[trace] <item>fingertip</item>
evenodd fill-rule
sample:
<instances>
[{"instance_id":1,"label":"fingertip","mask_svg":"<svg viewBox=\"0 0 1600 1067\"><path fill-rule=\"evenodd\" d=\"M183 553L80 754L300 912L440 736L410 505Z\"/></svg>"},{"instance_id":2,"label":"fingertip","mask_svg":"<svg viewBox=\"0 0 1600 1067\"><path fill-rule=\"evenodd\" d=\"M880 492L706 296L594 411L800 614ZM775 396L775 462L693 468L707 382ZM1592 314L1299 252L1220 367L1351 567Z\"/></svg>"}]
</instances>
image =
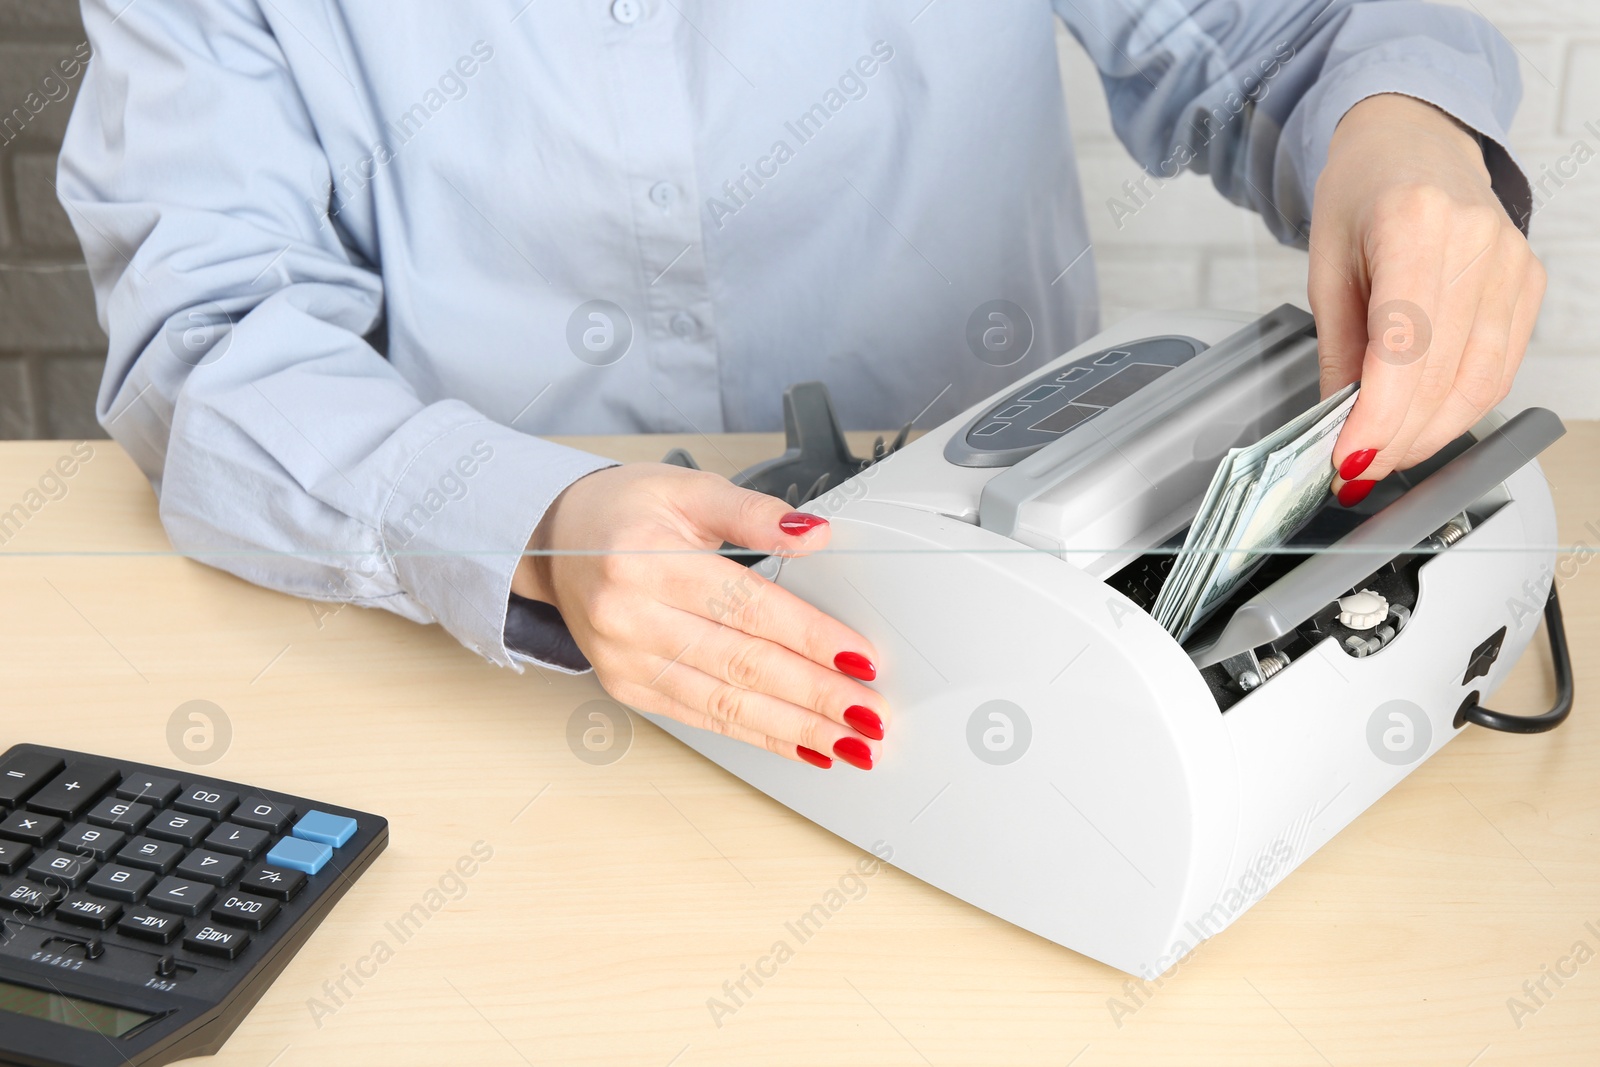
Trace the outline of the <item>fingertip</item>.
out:
<instances>
[{"instance_id":1,"label":"fingertip","mask_svg":"<svg viewBox=\"0 0 1600 1067\"><path fill-rule=\"evenodd\" d=\"M796 755L805 762L822 769L832 768L833 760L828 756L804 746L795 746Z\"/></svg>"},{"instance_id":2,"label":"fingertip","mask_svg":"<svg viewBox=\"0 0 1600 1067\"><path fill-rule=\"evenodd\" d=\"M873 710L863 705L851 705L843 714L844 722L863 736L871 740L882 741L885 735L885 725L881 716Z\"/></svg>"},{"instance_id":3,"label":"fingertip","mask_svg":"<svg viewBox=\"0 0 1600 1067\"><path fill-rule=\"evenodd\" d=\"M1379 453L1377 448L1360 448L1349 452L1340 459L1340 450L1337 446L1334 453L1334 464L1338 478L1344 481L1356 479L1366 472Z\"/></svg>"},{"instance_id":4,"label":"fingertip","mask_svg":"<svg viewBox=\"0 0 1600 1067\"><path fill-rule=\"evenodd\" d=\"M877 667L874 661L865 654L851 650L838 651L832 662L837 670L855 679L866 682L874 681L877 676Z\"/></svg>"},{"instance_id":5,"label":"fingertip","mask_svg":"<svg viewBox=\"0 0 1600 1067\"><path fill-rule=\"evenodd\" d=\"M855 736L846 736L836 741L833 746L834 755L860 770L871 770L877 761L877 751L863 739Z\"/></svg>"},{"instance_id":6,"label":"fingertip","mask_svg":"<svg viewBox=\"0 0 1600 1067\"><path fill-rule=\"evenodd\" d=\"M1377 482L1371 479L1358 479L1345 482L1338 490L1336 497L1341 506L1347 508L1353 507L1360 503L1368 496Z\"/></svg>"},{"instance_id":7,"label":"fingertip","mask_svg":"<svg viewBox=\"0 0 1600 1067\"><path fill-rule=\"evenodd\" d=\"M783 533L792 537L799 538L818 529L828 527L828 520L821 516L796 510L791 510L780 517L778 521L779 528Z\"/></svg>"},{"instance_id":8,"label":"fingertip","mask_svg":"<svg viewBox=\"0 0 1600 1067\"><path fill-rule=\"evenodd\" d=\"M792 510L779 518L778 532L773 549L774 553L789 556L805 555L826 547L831 539L831 525L826 518L805 512Z\"/></svg>"}]
</instances>

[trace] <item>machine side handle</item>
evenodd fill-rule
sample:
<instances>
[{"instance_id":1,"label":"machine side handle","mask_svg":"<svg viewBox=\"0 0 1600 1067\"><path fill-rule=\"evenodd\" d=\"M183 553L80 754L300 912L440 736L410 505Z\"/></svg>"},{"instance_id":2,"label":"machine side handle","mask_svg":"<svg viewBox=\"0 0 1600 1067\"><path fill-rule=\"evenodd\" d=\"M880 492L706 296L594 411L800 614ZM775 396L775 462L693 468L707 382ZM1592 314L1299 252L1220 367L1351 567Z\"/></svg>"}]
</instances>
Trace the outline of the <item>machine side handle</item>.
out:
<instances>
[{"instance_id":1,"label":"machine side handle","mask_svg":"<svg viewBox=\"0 0 1600 1067\"><path fill-rule=\"evenodd\" d=\"M1241 365L1300 344L1316 344L1312 315L1290 304L1284 304L1212 346L1199 356L1143 388L1102 415L1020 461L986 482L979 501L979 526L1005 537L1014 538L1022 507L1086 467L1106 462L1119 453L1118 446L1160 421L1172 411L1195 402L1196 398L1234 374Z\"/></svg>"},{"instance_id":2,"label":"machine side handle","mask_svg":"<svg viewBox=\"0 0 1600 1067\"><path fill-rule=\"evenodd\" d=\"M1561 420L1550 410L1535 407L1520 412L1325 550L1317 553L1236 609L1213 643L1190 651L1191 660L1201 669L1285 637L1307 619L1352 588L1393 556L1408 551L1534 458L1566 432Z\"/></svg>"}]
</instances>

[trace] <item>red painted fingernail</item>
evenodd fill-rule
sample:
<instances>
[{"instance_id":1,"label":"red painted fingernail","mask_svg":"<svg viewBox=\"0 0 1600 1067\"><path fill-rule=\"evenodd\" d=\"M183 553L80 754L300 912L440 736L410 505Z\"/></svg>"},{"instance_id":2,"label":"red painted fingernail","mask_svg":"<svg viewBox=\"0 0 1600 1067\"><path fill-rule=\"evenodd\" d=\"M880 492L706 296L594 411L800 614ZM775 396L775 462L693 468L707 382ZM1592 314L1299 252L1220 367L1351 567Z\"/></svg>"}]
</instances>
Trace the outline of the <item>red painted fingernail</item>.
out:
<instances>
[{"instance_id":1,"label":"red painted fingernail","mask_svg":"<svg viewBox=\"0 0 1600 1067\"><path fill-rule=\"evenodd\" d=\"M851 765L863 770L870 770L873 765L873 758L870 748L860 739L853 737L844 737L835 742L833 750L836 755Z\"/></svg>"},{"instance_id":2,"label":"red painted fingernail","mask_svg":"<svg viewBox=\"0 0 1600 1067\"><path fill-rule=\"evenodd\" d=\"M779 527L785 533L792 536L800 536L819 526L827 524L827 520L823 517L797 511L791 511L780 518Z\"/></svg>"},{"instance_id":3,"label":"red painted fingernail","mask_svg":"<svg viewBox=\"0 0 1600 1067\"><path fill-rule=\"evenodd\" d=\"M852 677L865 681L876 680L876 669L874 664L864 656L854 652L846 651L835 655L834 662L836 669Z\"/></svg>"},{"instance_id":4,"label":"red painted fingernail","mask_svg":"<svg viewBox=\"0 0 1600 1067\"><path fill-rule=\"evenodd\" d=\"M796 746L797 754L805 761L820 768L826 769L831 767L833 762L830 757L803 746Z\"/></svg>"},{"instance_id":5,"label":"red painted fingernail","mask_svg":"<svg viewBox=\"0 0 1600 1067\"><path fill-rule=\"evenodd\" d=\"M863 735L874 740L881 740L884 736L884 729L881 717L865 706L850 706L843 715L844 721Z\"/></svg>"},{"instance_id":6,"label":"red painted fingernail","mask_svg":"<svg viewBox=\"0 0 1600 1067\"><path fill-rule=\"evenodd\" d=\"M1353 507L1365 499L1377 483L1373 480L1355 480L1346 482L1338 491L1337 498L1340 504L1345 507Z\"/></svg>"},{"instance_id":7,"label":"red painted fingernail","mask_svg":"<svg viewBox=\"0 0 1600 1067\"><path fill-rule=\"evenodd\" d=\"M1378 449L1364 449L1352 453L1345 458L1338 468L1339 477L1347 481L1358 478L1369 466L1378 453Z\"/></svg>"}]
</instances>

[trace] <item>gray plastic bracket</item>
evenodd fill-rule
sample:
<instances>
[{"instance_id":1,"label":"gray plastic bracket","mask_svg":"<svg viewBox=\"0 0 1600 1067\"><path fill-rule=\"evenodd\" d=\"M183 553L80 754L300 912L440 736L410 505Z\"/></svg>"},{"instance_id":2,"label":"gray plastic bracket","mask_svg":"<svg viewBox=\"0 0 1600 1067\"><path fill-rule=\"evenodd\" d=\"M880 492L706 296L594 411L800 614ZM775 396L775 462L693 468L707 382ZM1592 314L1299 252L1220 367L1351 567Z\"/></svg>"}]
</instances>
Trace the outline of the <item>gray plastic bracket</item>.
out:
<instances>
[{"instance_id":1,"label":"gray plastic bracket","mask_svg":"<svg viewBox=\"0 0 1600 1067\"><path fill-rule=\"evenodd\" d=\"M1391 559L1410 550L1533 459L1566 432L1560 418L1545 408L1529 408L1514 416L1325 550L1311 557L1235 610L1213 643L1188 653L1197 668L1204 668L1281 639Z\"/></svg>"},{"instance_id":2,"label":"gray plastic bracket","mask_svg":"<svg viewBox=\"0 0 1600 1067\"><path fill-rule=\"evenodd\" d=\"M982 491L979 504L979 526L1013 539L1023 506L1085 468L1105 462L1118 453L1119 447L1236 372L1240 366L1301 342L1314 344L1313 318L1308 312L1286 303L1239 330L1068 435L1030 455L988 481Z\"/></svg>"}]
</instances>

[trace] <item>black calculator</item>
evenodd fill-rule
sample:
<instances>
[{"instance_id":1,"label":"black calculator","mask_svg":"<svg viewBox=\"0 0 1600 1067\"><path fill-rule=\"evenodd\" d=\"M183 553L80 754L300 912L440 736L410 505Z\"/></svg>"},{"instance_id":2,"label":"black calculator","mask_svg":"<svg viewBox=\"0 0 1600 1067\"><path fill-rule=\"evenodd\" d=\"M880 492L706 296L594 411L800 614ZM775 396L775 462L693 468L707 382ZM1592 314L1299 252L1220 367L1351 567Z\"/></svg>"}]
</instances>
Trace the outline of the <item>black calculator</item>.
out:
<instances>
[{"instance_id":1,"label":"black calculator","mask_svg":"<svg viewBox=\"0 0 1600 1067\"><path fill-rule=\"evenodd\" d=\"M22 744L0 755L0 1064L34 1067L143 1067L216 1052L331 908L388 843L387 821L374 815L227 781L76 752Z\"/></svg>"}]
</instances>

